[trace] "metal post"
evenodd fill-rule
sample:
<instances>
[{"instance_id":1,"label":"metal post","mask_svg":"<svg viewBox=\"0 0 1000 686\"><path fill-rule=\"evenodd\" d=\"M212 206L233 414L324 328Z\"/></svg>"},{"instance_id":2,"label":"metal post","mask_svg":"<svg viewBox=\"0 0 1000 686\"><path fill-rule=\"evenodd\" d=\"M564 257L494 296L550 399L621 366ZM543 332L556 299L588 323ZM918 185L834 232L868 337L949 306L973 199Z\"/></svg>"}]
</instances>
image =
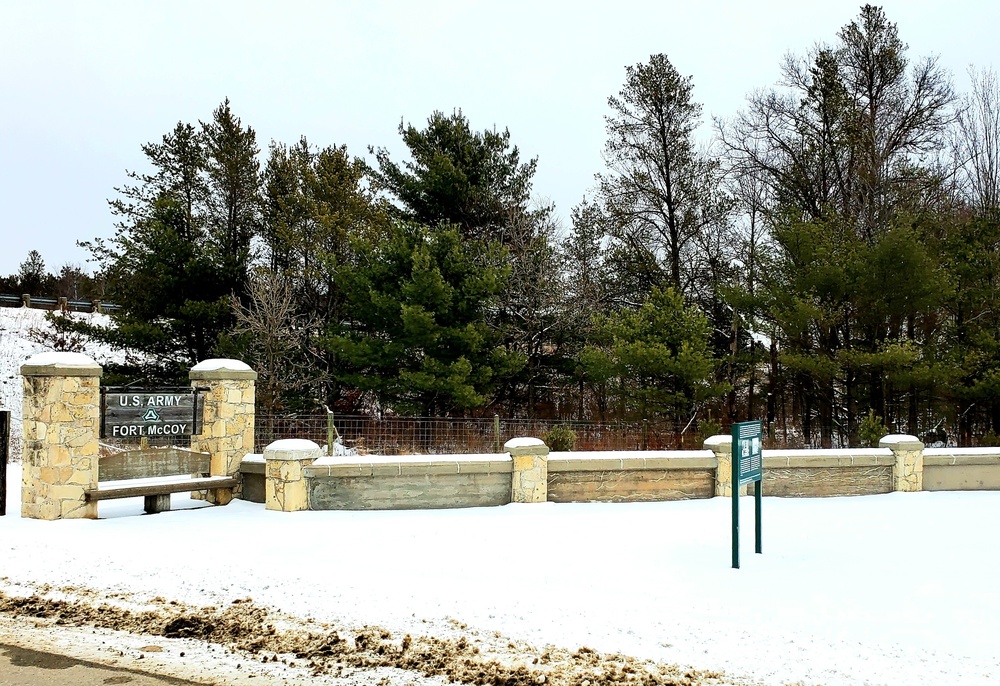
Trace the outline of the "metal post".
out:
<instances>
[{"instance_id":1,"label":"metal post","mask_svg":"<svg viewBox=\"0 0 1000 686\"><path fill-rule=\"evenodd\" d=\"M740 565L739 556L739 494L740 488L739 479L740 473L738 452L740 443L738 439L738 432L734 431L732 443L732 457L731 461L732 465L731 485L732 497L732 569L739 569Z\"/></svg>"},{"instance_id":2,"label":"metal post","mask_svg":"<svg viewBox=\"0 0 1000 686\"><path fill-rule=\"evenodd\" d=\"M494 418L494 432L495 452L501 452L500 431L500 422L499 415L495 413Z\"/></svg>"},{"instance_id":3,"label":"metal post","mask_svg":"<svg viewBox=\"0 0 1000 686\"><path fill-rule=\"evenodd\" d=\"M763 480L756 480L754 489L755 501L755 552L759 554L762 553L762 516L761 512L762 502L762 490Z\"/></svg>"},{"instance_id":4,"label":"metal post","mask_svg":"<svg viewBox=\"0 0 1000 686\"><path fill-rule=\"evenodd\" d=\"M327 417L327 456L333 456L334 452L334 446L333 448L335 430L334 425L334 419L333 412L327 408L326 419Z\"/></svg>"},{"instance_id":5,"label":"metal post","mask_svg":"<svg viewBox=\"0 0 1000 686\"><path fill-rule=\"evenodd\" d=\"M6 516L6 509L7 489L6 485L9 450L10 418L10 411L4 410L0 410L0 516Z\"/></svg>"},{"instance_id":6,"label":"metal post","mask_svg":"<svg viewBox=\"0 0 1000 686\"><path fill-rule=\"evenodd\" d=\"M648 450L648 429L649 423L648 419L642 419L642 450Z\"/></svg>"}]
</instances>

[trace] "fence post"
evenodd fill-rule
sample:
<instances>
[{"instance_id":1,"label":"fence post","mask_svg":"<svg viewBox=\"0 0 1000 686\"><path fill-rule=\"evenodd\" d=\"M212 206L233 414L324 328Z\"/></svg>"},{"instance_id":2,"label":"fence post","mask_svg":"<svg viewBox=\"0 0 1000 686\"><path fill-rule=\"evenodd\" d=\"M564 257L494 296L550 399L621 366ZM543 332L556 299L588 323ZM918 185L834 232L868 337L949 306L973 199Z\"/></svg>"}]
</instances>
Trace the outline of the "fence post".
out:
<instances>
[{"instance_id":1,"label":"fence post","mask_svg":"<svg viewBox=\"0 0 1000 686\"><path fill-rule=\"evenodd\" d=\"M494 434L495 452L501 452L500 433L500 422L499 415L495 413L494 418Z\"/></svg>"},{"instance_id":2,"label":"fence post","mask_svg":"<svg viewBox=\"0 0 1000 686\"><path fill-rule=\"evenodd\" d=\"M0 410L0 516L6 516L6 509L7 489L6 485L9 450L10 418L10 412L6 410Z\"/></svg>"},{"instance_id":3,"label":"fence post","mask_svg":"<svg viewBox=\"0 0 1000 686\"><path fill-rule=\"evenodd\" d=\"M641 448L643 451L648 450L648 431L649 423L648 419L642 419L642 446Z\"/></svg>"}]
</instances>

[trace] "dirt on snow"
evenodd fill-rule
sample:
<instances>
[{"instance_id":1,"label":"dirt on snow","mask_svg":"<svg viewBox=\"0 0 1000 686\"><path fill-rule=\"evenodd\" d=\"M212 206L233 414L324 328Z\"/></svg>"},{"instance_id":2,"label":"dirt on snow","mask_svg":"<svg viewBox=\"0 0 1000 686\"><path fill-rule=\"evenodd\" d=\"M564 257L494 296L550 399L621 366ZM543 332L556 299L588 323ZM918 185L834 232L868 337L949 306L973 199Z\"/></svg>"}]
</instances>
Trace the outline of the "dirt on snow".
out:
<instances>
[{"instance_id":1,"label":"dirt on snow","mask_svg":"<svg viewBox=\"0 0 1000 686\"><path fill-rule=\"evenodd\" d=\"M197 607L157 598L140 606L127 607L82 589L59 589L65 597L66 590L77 591L71 599L48 597L50 589L42 588L30 596L16 596L0 591L0 614L42 621L53 627L90 627L152 637L192 639L223 647L257 663L279 662L307 671L313 677L328 675L333 677L388 668L455 683L500 686L599 686L628 683L638 686L704 686L728 683L720 673L694 670L619 654L600 653L589 648L536 647L493 633L480 633L455 620L449 636L397 634L376 626L344 627L283 616L255 604L251 598L236 600L226 607Z\"/></svg>"}]
</instances>

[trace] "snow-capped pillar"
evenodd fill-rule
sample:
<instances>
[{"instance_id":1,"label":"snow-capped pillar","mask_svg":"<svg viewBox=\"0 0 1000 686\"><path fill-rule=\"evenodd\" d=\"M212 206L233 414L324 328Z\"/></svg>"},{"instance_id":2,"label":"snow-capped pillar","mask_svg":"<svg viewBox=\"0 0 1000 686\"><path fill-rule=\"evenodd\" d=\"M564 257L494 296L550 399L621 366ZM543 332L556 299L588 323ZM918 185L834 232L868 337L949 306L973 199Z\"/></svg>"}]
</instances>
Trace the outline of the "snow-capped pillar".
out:
<instances>
[{"instance_id":1,"label":"snow-capped pillar","mask_svg":"<svg viewBox=\"0 0 1000 686\"><path fill-rule=\"evenodd\" d=\"M189 376L193 388L205 388L201 434L192 436L190 449L211 454L211 476L234 476L238 474L242 457L253 452L255 420L255 381L258 374L243 362L229 359L209 359L199 363L190 370ZM207 499L218 504L227 504L232 497L241 495L241 486L231 491L224 489L209 493Z\"/></svg>"},{"instance_id":2,"label":"snow-capped pillar","mask_svg":"<svg viewBox=\"0 0 1000 686\"><path fill-rule=\"evenodd\" d=\"M270 444L264 449L265 469L265 509L287 512L308 510L308 490L303 468L313 463L322 453L318 445L312 441L301 439L283 439Z\"/></svg>"},{"instance_id":3,"label":"snow-capped pillar","mask_svg":"<svg viewBox=\"0 0 1000 686\"><path fill-rule=\"evenodd\" d=\"M711 450L715 455L717 461L715 491L715 496L732 496L732 437L728 435L715 435L706 439L703 444L704 449ZM740 496L747 494L747 485L740 487Z\"/></svg>"},{"instance_id":4,"label":"snow-capped pillar","mask_svg":"<svg viewBox=\"0 0 1000 686\"><path fill-rule=\"evenodd\" d=\"M505 451L511 455L513 464L511 502L518 503L530 503L547 502L547 462L549 449L542 440L535 438L515 438L507 442L504 446Z\"/></svg>"},{"instance_id":5,"label":"snow-capped pillar","mask_svg":"<svg viewBox=\"0 0 1000 686\"><path fill-rule=\"evenodd\" d=\"M879 448L890 448L896 461L893 470L894 491L913 492L922 491L923 455L924 444L915 436L895 434L883 437L879 443Z\"/></svg>"},{"instance_id":6,"label":"snow-capped pillar","mask_svg":"<svg viewBox=\"0 0 1000 686\"><path fill-rule=\"evenodd\" d=\"M86 501L86 491L97 488L98 476L100 416L100 377L103 369L90 358L80 353L50 352L30 357L20 369L23 380L23 436L22 517L49 520L65 518L97 518L97 502Z\"/></svg>"}]
</instances>

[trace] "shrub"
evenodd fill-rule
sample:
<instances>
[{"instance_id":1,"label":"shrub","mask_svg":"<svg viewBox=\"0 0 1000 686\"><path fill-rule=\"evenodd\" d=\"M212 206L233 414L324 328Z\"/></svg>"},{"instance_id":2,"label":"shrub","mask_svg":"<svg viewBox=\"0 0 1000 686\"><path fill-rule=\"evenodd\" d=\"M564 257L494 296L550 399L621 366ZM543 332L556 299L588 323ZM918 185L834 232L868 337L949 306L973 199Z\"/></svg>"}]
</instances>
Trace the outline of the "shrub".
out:
<instances>
[{"instance_id":1,"label":"shrub","mask_svg":"<svg viewBox=\"0 0 1000 686\"><path fill-rule=\"evenodd\" d=\"M575 431L564 425L555 425L544 436L544 441L552 452L572 451L575 446L577 437Z\"/></svg>"},{"instance_id":2,"label":"shrub","mask_svg":"<svg viewBox=\"0 0 1000 686\"><path fill-rule=\"evenodd\" d=\"M715 435L722 434L722 424L716 420L710 419L698 421L698 433L703 440Z\"/></svg>"},{"instance_id":3,"label":"shrub","mask_svg":"<svg viewBox=\"0 0 1000 686\"><path fill-rule=\"evenodd\" d=\"M859 440L862 447L878 447L880 439L889 434L889 430L880 417L875 414L873 409L869 413L862 421L859 428Z\"/></svg>"}]
</instances>

